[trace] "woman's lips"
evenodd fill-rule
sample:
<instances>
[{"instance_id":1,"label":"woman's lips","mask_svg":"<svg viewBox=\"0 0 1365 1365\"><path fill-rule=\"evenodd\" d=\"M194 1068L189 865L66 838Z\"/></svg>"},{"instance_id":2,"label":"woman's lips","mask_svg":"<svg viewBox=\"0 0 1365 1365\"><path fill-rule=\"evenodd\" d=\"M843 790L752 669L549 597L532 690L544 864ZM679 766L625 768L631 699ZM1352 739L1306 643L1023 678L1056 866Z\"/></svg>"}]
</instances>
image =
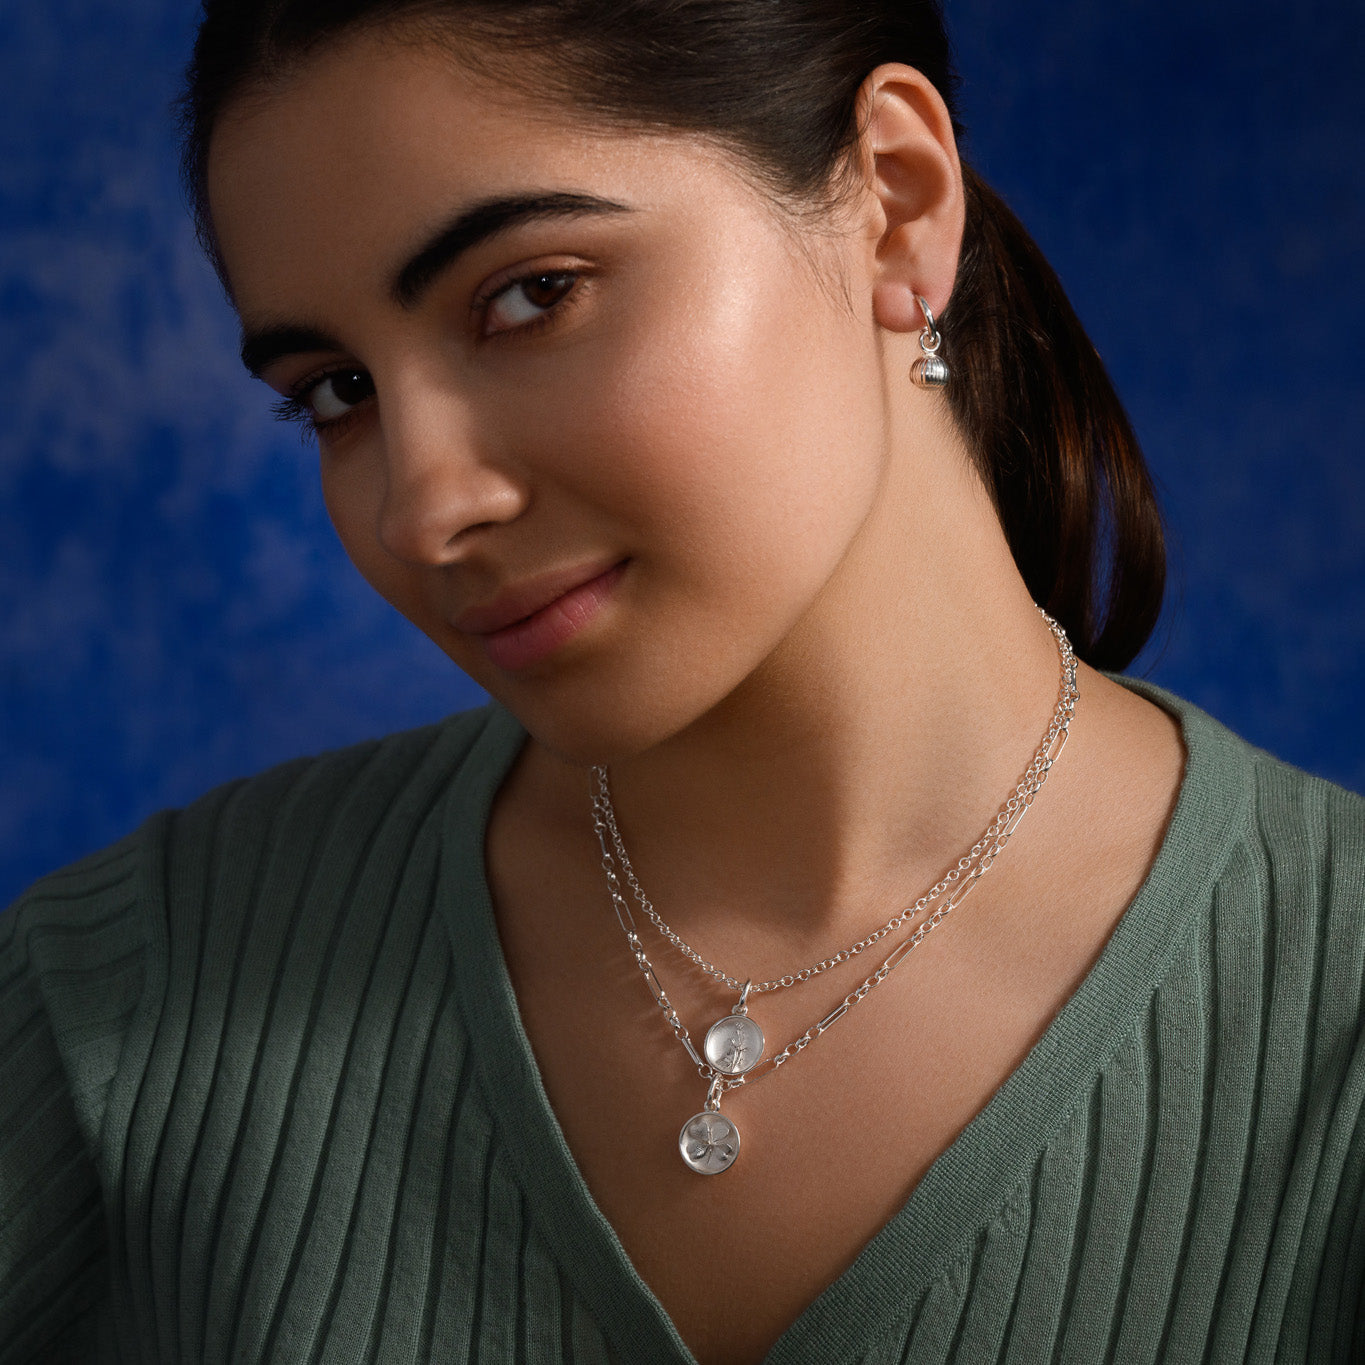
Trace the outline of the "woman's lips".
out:
<instances>
[{"instance_id":1,"label":"woman's lips","mask_svg":"<svg viewBox=\"0 0 1365 1365\"><path fill-rule=\"evenodd\" d=\"M569 589L526 617L502 628L486 632L474 632L490 662L504 671L514 671L543 660L574 636L591 621L611 594L625 569L625 560Z\"/></svg>"}]
</instances>

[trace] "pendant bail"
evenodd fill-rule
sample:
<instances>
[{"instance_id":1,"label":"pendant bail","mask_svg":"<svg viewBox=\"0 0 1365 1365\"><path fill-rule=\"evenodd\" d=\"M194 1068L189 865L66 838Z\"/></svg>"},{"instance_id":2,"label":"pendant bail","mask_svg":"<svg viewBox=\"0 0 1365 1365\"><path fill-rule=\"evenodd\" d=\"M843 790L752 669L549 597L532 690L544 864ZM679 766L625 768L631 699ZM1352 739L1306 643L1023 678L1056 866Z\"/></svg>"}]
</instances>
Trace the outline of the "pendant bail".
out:
<instances>
[{"instance_id":1,"label":"pendant bail","mask_svg":"<svg viewBox=\"0 0 1365 1365\"><path fill-rule=\"evenodd\" d=\"M752 980L750 979L745 982L738 1002L732 1011L732 1015L747 1016L748 1010L747 1002L752 986Z\"/></svg>"},{"instance_id":2,"label":"pendant bail","mask_svg":"<svg viewBox=\"0 0 1365 1365\"><path fill-rule=\"evenodd\" d=\"M717 1076L711 1081L704 1107L705 1111L715 1113L720 1111L721 1096L725 1087L723 1077Z\"/></svg>"}]
</instances>

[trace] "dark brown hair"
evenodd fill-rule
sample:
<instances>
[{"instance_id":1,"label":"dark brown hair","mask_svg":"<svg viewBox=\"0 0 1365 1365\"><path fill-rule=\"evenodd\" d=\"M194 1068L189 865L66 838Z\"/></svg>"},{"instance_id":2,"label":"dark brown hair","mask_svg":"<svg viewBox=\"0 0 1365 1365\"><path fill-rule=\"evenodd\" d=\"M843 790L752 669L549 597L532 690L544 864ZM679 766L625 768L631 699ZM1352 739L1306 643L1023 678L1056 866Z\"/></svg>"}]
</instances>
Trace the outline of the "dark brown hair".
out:
<instances>
[{"instance_id":1,"label":"dark brown hair","mask_svg":"<svg viewBox=\"0 0 1365 1365\"><path fill-rule=\"evenodd\" d=\"M184 137L183 174L202 242L222 274L207 210L206 163L212 127L228 102L277 78L317 49L357 29L381 27L447 44L454 56L482 74L561 98L589 116L628 126L702 133L729 149L778 202L819 214L833 209L857 136L857 97L865 76L880 64L897 60L920 70L944 96L958 136L957 83L938 0L335 0L207 0L180 107ZM1122 670L1142 648L1159 618L1165 581L1165 536L1151 478L1127 416L1055 273L1009 208L964 161L966 223L955 287L940 322L952 375L947 394L1031 596L1064 625L1079 656L1098 669Z\"/></svg>"}]
</instances>

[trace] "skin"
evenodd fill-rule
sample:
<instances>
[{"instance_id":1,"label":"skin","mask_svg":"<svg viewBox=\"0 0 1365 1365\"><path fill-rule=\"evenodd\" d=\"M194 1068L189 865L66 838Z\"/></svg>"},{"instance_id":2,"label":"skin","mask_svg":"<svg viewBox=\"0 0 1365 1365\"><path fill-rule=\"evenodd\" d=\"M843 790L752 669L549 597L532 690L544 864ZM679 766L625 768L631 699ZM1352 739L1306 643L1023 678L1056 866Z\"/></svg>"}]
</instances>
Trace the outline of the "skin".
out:
<instances>
[{"instance_id":1,"label":"skin","mask_svg":"<svg viewBox=\"0 0 1365 1365\"><path fill-rule=\"evenodd\" d=\"M1017 836L961 912L793 1067L725 1102L746 1133L745 1157L716 1181L685 1172L673 1146L681 1119L701 1108L702 1086L646 994L608 908L588 817L587 764L605 761L636 871L667 919L705 955L754 980L784 974L861 937L935 882L977 839L1022 775L1051 718L1059 687L1057 648L1027 593L943 397L908 382L922 323L916 293L940 316L949 302L964 225L961 172L945 106L913 68L883 65L864 82L856 193L819 231L784 216L724 151L701 139L593 127L562 106L476 80L442 52L369 34L346 40L225 113L210 145L209 206L244 327L306 322L338 343L275 360L262 376L283 394L331 366L363 371L374 392L319 438L323 490L340 538L367 581L520 718L532 736L493 806L485 853L504 952L551 1103L592 1193L699 1360L755 1361L902 1204L924 1172L1021 1060L1088 970L1151 867L1178 790L1185 753L1173 718L1084 665L1069 744ZM552 569L623 560L627 572L591 624L542 664L502 671L454 620L507 586ZM524 225L475 247L407 308L389 293L392 273L453 211L488 195L557 189L626 202L632 213ZM808 986L763 997L761 1021L778 1046L807 1029L877 964L855 960ZM694 1037L734 1001L655 942L651 956ZM473 301L517 275L581 271L571 293L513 288L481 314ZM756 1301L727 1307L712 1268L761 1264ZM835 1107L847 1159L835 1164L798 1137L826 1125ZM340 383L312 391L320 410L336 412ZM774 1265L772 1245L803 1248Z\"/></svg>"}]
</instances>

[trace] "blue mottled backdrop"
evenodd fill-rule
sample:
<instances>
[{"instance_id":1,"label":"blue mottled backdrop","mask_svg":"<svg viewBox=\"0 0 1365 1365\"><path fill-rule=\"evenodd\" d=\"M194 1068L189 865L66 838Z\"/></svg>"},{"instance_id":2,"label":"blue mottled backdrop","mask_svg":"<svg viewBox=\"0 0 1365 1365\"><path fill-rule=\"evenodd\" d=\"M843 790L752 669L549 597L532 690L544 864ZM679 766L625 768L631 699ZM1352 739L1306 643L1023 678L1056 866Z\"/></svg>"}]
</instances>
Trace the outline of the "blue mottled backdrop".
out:
<instances>
[{"instance_id":1,"label":"blue mottled backdrop","mask_svg":"<svg viewBox=\"0 0 1365 1365\"><path fill-rule=\"evenodd\" d=\"M169 108L196 15L188 0L50 0L7 7L0 53L0 905L33 876L121 835L150 811L287 756L424 721L479 699L477 689L358 580L327 526L309 453L268 419L265 395L238 366L233 319L195 245L179 200ZM1365 482L1361 361L1365 27L1357 5L1063 0L1048 6L993 0L948 0L962 68L970 154L1021 214L1061 273L1132 411L1172 526L1172 591L1158 636L1134 667L1193 699L1259 745L1352 787L1365 787Z\"/></svg>"}]
</instances>

